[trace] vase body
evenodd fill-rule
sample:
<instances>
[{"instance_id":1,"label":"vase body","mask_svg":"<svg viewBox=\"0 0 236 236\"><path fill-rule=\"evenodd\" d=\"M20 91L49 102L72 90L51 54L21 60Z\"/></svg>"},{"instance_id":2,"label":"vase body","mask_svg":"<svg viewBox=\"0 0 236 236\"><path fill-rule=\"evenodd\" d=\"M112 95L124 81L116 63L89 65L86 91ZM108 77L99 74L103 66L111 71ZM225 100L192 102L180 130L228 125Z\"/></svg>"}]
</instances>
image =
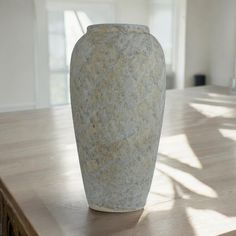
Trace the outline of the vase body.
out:
<instances>
[{"instance_id":1,"label":"vase body","mask_svg":"<svg viewBox=\"0 0 236 236\"><path fill-rule=\"evenodd\" d=\"M86 34L77 42L72 53L70 77L71 101L74 127L85 191L89 206L96 210L112 212L126 212L138 210L144 207L151 183L155 166L161 130L165 96L165 65L163 52L161 47L155 38L149 34L149 30L146 26L119 24L90 25Z\"/></svg>"}]
</instances>

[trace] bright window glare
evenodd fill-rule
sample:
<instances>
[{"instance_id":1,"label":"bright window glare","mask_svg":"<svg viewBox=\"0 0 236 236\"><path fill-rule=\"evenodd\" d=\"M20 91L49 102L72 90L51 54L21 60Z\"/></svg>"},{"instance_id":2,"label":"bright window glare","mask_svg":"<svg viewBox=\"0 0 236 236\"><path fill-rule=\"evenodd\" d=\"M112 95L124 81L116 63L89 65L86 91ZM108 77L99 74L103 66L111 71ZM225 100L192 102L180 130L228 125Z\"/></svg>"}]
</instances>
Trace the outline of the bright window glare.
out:
<instances>
[{"instance_id":1,"label":"bright window glare","mask_svg":"<svg viewBox=\"0 0 236 236\"><path fill-rule=\"evenodd\" d=\"M70 103L69 84L69 72L71 56L74 46L78 40L84 33L83 26L87 27L88 24L92 24L88 17L85 13L70 10L66 11L49 11L49 46L50 78L50 91L51 105L61 105Z\"/></svg>"},{"instance_id":2,"label":"bright window glare","mask_svg":"<svg viewBox=\"0 0 236 236\"><path fill-rule=\"evenodd\" d=\"M87 27L92 24L92 21L91 20L86 13L82 11L78 11L77 14L78 18L81 23L81 25L83 29L84 32L86 32Z\"/></svg>"},{"instance_id":3,"label":"bright window glare","mask_svg":"<svg viewBox=\"0 0 236 236\"><path fill-rule=\"evenodd\" d=\"M83 32L78 21L76 16L76 12L72 11L65 11L64 14L65 35L66 43L66 56L67 68L69 68L70 64L71 56L74 46L78 40L79 38L83 36Z\"/></svg>"},{"instance_id":4,"label":"bright window glare","mask_svg":"<svg viewBox=\"0 0 236 236\"><path fill-rule=\"evenodd\" d=\"M113 7L109 4L102 3L104 4L86 4L82 6L80 10L49 10L48 13L49 54L50 85L50 102L52 106L57 105L61 105L70 103L69 75L69 72L71 56L74 46L79 39L86 33L87 26L93 24L113 22L114 20L114 11Z\"/></svg>"}]
</instances>

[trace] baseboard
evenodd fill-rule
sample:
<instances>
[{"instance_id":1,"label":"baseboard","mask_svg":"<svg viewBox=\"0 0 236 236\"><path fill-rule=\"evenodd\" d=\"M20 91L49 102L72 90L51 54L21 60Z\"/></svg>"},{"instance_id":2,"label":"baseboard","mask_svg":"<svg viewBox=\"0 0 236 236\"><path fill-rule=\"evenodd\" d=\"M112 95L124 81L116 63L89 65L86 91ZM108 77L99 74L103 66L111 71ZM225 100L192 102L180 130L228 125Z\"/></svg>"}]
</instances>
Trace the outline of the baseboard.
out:
<instances>
[{"instance_id":1,"label":"baseboard","mask_svg":"<svg viewBox=\"0 0 236 236\"><path fill-rule=\"evenodd\" d=\"M0 113L5 112L17 111L30 110L35 109L36 105L35 107L35 104L31 103L26 103L24 104L18 104L4 105L0 105Z\"/></svg>"}]
</instances>

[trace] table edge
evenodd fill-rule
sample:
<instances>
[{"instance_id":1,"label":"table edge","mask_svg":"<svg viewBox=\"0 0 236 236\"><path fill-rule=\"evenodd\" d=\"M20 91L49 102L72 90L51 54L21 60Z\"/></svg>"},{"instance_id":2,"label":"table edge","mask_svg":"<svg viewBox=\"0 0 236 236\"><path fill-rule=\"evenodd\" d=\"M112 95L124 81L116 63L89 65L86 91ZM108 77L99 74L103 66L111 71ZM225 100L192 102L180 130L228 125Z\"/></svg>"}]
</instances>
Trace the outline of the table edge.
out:
<instances>
[{"instance_id":1,"label":"table edge","mask_svg":"<svg viewBox=\"0 0 236 236\"><path fill-rule=\"evenodd\" d=\"M30 222L20 207L15 200L13 196L8 189L4 183L4 182L0 176L0 191L4 200L8 202L7 203L11 209L14 213L21 225L23 226L26 233L31 236L38 236L37 232L35 230Z\"/></svg>"}]
</instances>

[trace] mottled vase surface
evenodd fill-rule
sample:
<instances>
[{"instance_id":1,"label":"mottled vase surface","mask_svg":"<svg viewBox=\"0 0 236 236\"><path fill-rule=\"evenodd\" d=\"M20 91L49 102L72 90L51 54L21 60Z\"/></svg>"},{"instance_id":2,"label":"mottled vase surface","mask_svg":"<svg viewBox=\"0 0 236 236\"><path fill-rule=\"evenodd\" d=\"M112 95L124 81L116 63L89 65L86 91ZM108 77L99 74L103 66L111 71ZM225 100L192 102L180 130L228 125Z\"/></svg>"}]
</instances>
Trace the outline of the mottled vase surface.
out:
<instances>
[{"instance_id":1,"label":"mottled vase surface","mask_svg":"<svg viewBox=\"0 0 236 236\"><path fill-rule=\"evenodd\" d=\"M138 25L114 24L90 25L86 33L75 45L72 56L70 78L72 109L75 133L84 185L89 206L96 210L114 212L125 212L138 210L144 207L151 183L153 175L157 154L161 129L165 97L165 65L163 51L159 43L149 32L149 27Z\"/></svg>"}]
</instances>

